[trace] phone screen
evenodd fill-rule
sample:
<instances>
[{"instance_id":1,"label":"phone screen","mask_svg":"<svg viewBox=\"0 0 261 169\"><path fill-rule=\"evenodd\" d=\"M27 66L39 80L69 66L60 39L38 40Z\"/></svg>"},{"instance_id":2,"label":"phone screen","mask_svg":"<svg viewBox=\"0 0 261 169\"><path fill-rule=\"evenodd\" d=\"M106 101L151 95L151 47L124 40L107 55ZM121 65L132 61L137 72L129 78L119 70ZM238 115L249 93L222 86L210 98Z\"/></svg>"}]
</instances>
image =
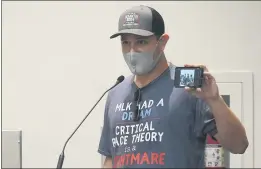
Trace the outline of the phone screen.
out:
<instances>
[{"instance_id":1,"label":"phone screen","mask_svg":"<svg viewBox=\"0 0 261 169\"><path fill-rule=\"evenodd\" d=\"M197 67L177 67L175 71L175 75L174 86L178 88L183 88L187 86L188 87L197 88L202 86L203 74L203 68Z\"/></svg>"}]
</instances>

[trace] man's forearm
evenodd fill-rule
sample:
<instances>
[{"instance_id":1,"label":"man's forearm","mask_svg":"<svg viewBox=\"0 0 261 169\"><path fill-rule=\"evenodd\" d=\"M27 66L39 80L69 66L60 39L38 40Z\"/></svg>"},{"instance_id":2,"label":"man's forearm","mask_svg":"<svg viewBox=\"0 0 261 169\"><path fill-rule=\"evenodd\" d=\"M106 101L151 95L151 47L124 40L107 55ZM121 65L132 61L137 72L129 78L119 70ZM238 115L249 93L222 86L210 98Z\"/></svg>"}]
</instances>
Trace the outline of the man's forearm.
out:
<instances>
[{"instance_id":1,"label":"man's forearm","mask_svg":"<svg viewBox=\"0 0 261 169\"><path fill-rule=\"evenodd\" d=\"M216 98L218 99L207 100L207 102L211 109L215 118L218 132L217 136L215 136L222 145L232 153L239 154L243 154L248 146L248 141L245 130L243 126L239 120L229 108L221 97Z\"/></svg>"}]
</instances>

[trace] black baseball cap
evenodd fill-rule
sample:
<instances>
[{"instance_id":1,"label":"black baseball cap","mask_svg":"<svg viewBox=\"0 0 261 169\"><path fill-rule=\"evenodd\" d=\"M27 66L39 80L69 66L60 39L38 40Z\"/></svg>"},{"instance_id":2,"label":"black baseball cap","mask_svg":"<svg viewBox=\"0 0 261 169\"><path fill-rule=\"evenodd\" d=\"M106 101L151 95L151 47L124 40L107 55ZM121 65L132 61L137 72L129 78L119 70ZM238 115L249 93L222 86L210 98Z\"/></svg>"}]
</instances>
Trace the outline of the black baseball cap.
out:
<instances>
[{"instance_id":1,"label":"black baseball cap","mask_svg":"<svg viewBox=\"0 0 261 169\"><path fill-rule=\"evenodd\" d=\"M114 34L110 37L111 39L123 34L133 34L143 36L151 36L153 35L160 36L165 33L165 28L164 21L161 15L154 9L150 7L141 5L139 6L135 6L129 9L122 13L119 19L118 28L118 32Z\"/></svg>"}]
</instances>

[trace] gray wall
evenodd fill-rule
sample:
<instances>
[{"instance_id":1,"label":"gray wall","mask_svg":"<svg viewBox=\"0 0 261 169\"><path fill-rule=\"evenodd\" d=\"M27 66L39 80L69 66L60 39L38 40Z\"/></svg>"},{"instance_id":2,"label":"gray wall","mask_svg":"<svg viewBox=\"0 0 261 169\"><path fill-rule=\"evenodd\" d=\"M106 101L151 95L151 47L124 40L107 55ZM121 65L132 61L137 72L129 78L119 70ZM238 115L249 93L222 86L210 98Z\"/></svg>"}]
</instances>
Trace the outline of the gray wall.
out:
<instances>
[{"instance_id":1,"label":"gray wall","mask_svg":"<svg viewBox=\"0 0 261 169\"><path fill-rule=\"evenodd\" d=\"M2 4L3 45L2 72L3 129L14 129L21 128L23 132L23 167L55 167L64 142L106 88L112 84L120 74L127 76L129 72L122 57L119 40L110 40L109 36L117 30L118 17L124 9L136 4L147 4L159 10L163 15L170 38L166 51L167 58L179 66L185 63L199 63L206 64L211 71L226 71L249 70L254 72L255 108L255 167L261 167L261 156L258 152L261 148L261 136L260 132L261 124L257 119L261 119L261 74L260 70L261 56L261 2L139 2L28 2L6 2ZM104 98L67 146L64 167L100 167L101 157L96 152L100 134L100 128L103 120Z\"/></svg>"}]
</instances>

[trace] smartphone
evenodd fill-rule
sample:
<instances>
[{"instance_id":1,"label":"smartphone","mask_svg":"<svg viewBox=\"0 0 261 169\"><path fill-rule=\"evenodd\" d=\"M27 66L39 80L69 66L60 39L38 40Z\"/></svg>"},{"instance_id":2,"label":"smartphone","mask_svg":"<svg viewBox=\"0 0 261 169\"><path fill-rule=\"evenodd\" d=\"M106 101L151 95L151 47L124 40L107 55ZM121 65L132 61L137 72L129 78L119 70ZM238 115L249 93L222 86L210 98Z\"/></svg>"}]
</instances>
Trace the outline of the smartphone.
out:
<instances>
[{"instance_id":1,"label":"smartphone","mask_svg":"<svg viewBox=\"0 0 261 169\"><path fill-rule=\"evenodd\" d=\"M187 87L194 88L201 88L203 83L204 77L204 69L200 67L176 67L175 72L174 86L177 88L183 88Z\"/></svg>"}]
</instances>

